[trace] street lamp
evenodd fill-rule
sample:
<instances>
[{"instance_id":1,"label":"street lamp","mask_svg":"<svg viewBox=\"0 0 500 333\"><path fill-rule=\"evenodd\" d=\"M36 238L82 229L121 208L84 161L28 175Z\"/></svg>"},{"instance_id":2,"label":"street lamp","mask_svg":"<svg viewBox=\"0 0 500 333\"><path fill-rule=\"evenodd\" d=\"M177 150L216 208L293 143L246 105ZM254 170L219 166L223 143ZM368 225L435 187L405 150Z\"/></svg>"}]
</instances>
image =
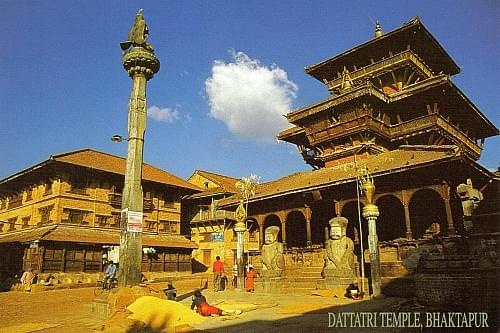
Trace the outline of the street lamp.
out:
<instances>
[{"instance_id":1,"label":"street lamp","mask_svg":"<svg viewBox=\"0 0 500 333\"><path fill-rule=\"evenodd\" d=\"M368 171L365 168L364 174L360 174L360 180L362 185L362 189L366 197L367 203L363 208L362 214L368 221L368 227L369 231L368 240L370 256L370 262L372 285L372 291L374 297L380 296L381 292L380 260L378 246L378 238L376 228L376 222L379 215L379 208L373 203L374 201L375 186L373 181L373 177L369 175Z\"/></svg>"},{"instance_id":2,"label":"street lamp","mask_svg":"<svg viewBox=\"0 0 500 333\"><path fill-rule=\"evenodd\" d=\"M245 209L243 205L243 200L240 200L240 203L236 210L235 217L237 222L234 227L234 231L236 232L237 236L237 258L236 262L238 271L237 280L237 288L239 291L243 291L244 281L244 265L243 258L244 240L244 236L243 238L244 233L247 229L245 225L246 217L247 219L247 214Z\"/></svg>"},{"instance_id":3,"label":"street lamp","mask_svg":"<svg viewBox=\"0 0 500 333\"><path fill-rule=\"evenodd\" d=\"M247 231L247 224L248 203L249 199L255 195L255 189L257 184L259 183L260 177L256 175L252 174L248 177L242 177L241 181L236 182L235 187L239 189L241 196L240 203L236 210L236 220L237 222L233 228L237 235L237 260L236 260L238 271L237 287L239 291L243 290L244 280L244 262L243 258L244 240L244 232ZM244 199L246 202L246 209L243 205Z\"/></svg>"},{"instance_id":4,"label":"street lamp","mask_svg":"<svg viewBox=\"0 0 500 333\"><path fill-rule=\"evenodd\" d=\"M115 142L116 143L120 143L125 139L120 135L114 135L111 137L111 141Z\"/></svg>"}]
</instances>

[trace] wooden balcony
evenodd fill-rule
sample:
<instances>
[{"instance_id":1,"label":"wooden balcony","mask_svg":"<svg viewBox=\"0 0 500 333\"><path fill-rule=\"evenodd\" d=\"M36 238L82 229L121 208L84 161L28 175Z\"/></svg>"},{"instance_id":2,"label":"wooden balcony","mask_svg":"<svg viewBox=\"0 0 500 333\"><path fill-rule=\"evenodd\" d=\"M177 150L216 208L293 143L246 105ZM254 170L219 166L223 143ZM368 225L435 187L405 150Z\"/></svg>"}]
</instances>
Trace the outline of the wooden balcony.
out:
<instances>
[{"instance_id":1,"label":"wooden balcony","mask_svg":"<svg viewBox=\"0 0 500 333\"><path fill-rule=\"evenodd\" d=\"M108 195L109 203L111 206L116 207L121 207L122 201L122 194L118 193L109 193Z\"/></svg>"},{"instance_id":2,"label":"wooden balcony","mask_svg":"<svg viewBox=\"0 0 500 333\"><path fill-rule=\"evenodd\" d=\"M121 207L122 203L122 194L120 193L109 193L108 196L108 201L111 206L116 207ZM145 198L143 200L143 210L145 211L149 211L154 209L153 199L149 199Z\"/></svg>"},{"instance_id":3,"label":"wooden balcony","mask_svg":"<svg viewBox=\"0 0 500 333\"><path fill-rule=\"evenodd\" d=\"M380 120L374 118L366 113L358 118L334 124L327 127L323 127L322 129L314 129L310 130L306 129L306 134L311 146L317 146L322 143L338 137L351 135L362 131L371 130L380 134L390 139L391 134L390 129L390 125L386 124Z\"/></svg>"},{"instance_id":4,"label":"wooden balcony","mask_svg":"<svg viewBox=\"0 0 500 333\"><path fill-rule=\"evenodd\" d=\"M439 114L435 113L427 115L393 125L387 124L380 120L374 118L370 115L364 113L360 118L342 122L327 127L306 130L306 134L311 145L316 146L336 138L362 132L369 130L378 134L392 141L398 141L410 136L414 136L430 130L438 130L447 134L455 144L460 144L465 146L474 156L479 157L482 149L470 138L458 128L452 124Z\"/></svg>"},{"instance_id":5,"label":"wooden balcony","mask_svg":"<svg viewBox=\"0 0 500 333\"><path fill-rule=\"evenodd\" d=\"M81 195L88 195L86 191L86 188L72 187L68 191L68 193L76 194Z\"/></svg>"}]
</instances>

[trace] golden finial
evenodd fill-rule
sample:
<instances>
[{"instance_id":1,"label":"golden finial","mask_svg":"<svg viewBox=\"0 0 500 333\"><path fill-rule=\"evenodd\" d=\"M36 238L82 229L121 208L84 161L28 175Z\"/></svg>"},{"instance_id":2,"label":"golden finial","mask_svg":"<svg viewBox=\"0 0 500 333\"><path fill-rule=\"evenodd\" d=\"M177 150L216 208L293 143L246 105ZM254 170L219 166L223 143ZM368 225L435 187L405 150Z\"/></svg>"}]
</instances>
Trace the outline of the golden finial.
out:
<instances>
[{"instance_id":1,"label":"golden finial","mask_svg":"<svg viewBox=\"0 0 500 333\"><path fill-rule=\"evenodd\" d=\"M381 26L379 22L380 21L376 21L375 30L375 38L377 38L383 35L385 33L382 30Z\"/></svg>"}]
</instances>

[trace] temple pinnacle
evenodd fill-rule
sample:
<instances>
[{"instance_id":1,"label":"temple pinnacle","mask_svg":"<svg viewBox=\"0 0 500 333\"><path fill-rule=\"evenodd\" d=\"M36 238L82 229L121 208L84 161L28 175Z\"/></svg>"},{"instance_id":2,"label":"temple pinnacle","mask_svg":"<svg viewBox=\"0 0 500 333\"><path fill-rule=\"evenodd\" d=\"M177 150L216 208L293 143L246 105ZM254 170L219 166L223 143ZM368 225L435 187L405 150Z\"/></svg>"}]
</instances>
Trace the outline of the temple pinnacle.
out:
<instances>
[{"instance_id":1,"label":"temple pinnacle","mask_svg":"<svg viewBox=\"0 0 500 333\"><path fill-rule=\"evenodd\" d=\"M380 24L377 20L376 22L375 29L375 35L374 33L375 38L378 38L384 34L384 32L383 32Z\"/></svg>"}]
</instances>

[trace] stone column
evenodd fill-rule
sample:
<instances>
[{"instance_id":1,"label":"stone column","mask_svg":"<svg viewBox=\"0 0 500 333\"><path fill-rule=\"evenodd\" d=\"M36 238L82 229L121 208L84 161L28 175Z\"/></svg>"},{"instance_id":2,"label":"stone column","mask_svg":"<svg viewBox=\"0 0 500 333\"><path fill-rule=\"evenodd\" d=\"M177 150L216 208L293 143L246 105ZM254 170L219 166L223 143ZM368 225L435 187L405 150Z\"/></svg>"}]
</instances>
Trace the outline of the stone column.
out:
<instances>
[{"instance_id":1,"label":"stone column","mask_svg":"<svg viewBox=\"0 0 500 333\"><path fill-rule=\"evenodd\" d=\"M278 217L280 221L281 227L282 242L284 247L285 249L286 247L286 225L285 227L286 220L286 216L288 212L289 211L279 211L277 214Z\"/></svg>"},{"instance_id":2,"label":"stone column","mask_svg":"<svg viewBox=\"0 0 500 333\"><path fill-rule=\"evenodd\" d=\"M263 222L261 223L259 223L259 247L263 247L262 246L264 243L264 226Z\"/></svg>"},{"instance_id":3,"label":"stone column","mask_svg":"<svg viewBox=\"0 0 500 333\"><path fill-rule=\"evenodd\" d=\"M402 190L402 201L404 209L405 222L406 230L406 238L409 239L413 239L413 238L410 219L409 202L409 196L406 190Z\"/></svg>"},{"instance_id":4,"label":"stone column","mask_svg":"<svg viewBox=\"0 0 500 333\"><path fill-rule=\"evenodd\" d=\"M444 184L442 188L443 197L445 205L445 207L447 222L448 235L454 235L457 233L456 232L453 221L452 211L450 203L450 187L446 184Z\"/></svg>"},{"instance_id":5,"label":"stone column","mask_svg":"<svg viewBox=\"0 0 500 333\"><path fill-rule=\"evenodd\" d=\"M285 221L282 221L281 224L282 240L282 242L285 249L286 247L286 225Z\"/></svg>"},{"instance_id":6,"label":"stone column","mask_svg":"<svg viewBox=\"0 0 500 333\"><path fill-rule=\"evenodd\" d=\"M311 207L306 205L304 210L305 214L306 224L306 234L307 244L306 242L307 247L311 247L312 243L311 238Z\"/></svg>"},{"instance_id":7,"label":"stone column","mask_svg":"<svg viewBox=\"0 0 500 333\"><path fill-rule=\"evenodd\" d=\"M129 104L128 121L128 145L124 186L122 201L122 211L143 213L142 171L144 138L147 117L146 98L146 84L160 68L159 60L155 57L152 47L146 42L147 32L144 28L145 23L142 11L138 11L135 22L128 36L130 40L121 44L123 52L123 66L132 80L132 90ZM121 232L120 236L119 273L119 286L123 287L127 285L137 285L141 283L142 241L142 234L140 228L129 228L127 214L122 213L122 217L120 225Z\"/></svg>"}]
</instances>

